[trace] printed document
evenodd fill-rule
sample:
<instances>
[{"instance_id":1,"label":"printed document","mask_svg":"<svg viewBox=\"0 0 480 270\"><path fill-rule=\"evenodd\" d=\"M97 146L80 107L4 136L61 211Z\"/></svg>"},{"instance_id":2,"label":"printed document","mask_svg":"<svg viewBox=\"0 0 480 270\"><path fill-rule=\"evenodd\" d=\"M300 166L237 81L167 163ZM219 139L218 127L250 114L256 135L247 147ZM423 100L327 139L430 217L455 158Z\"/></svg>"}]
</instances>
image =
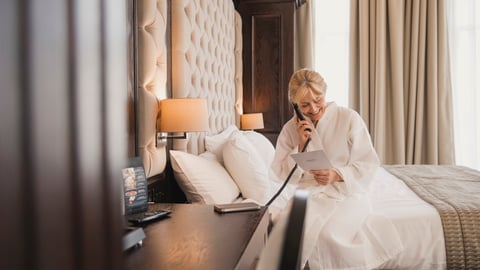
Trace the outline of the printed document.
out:
<instances>
[{"instance_id":1,"label":"printed document","mask_svg":"<svg viewBox=\"0 0 480 270\"><path fill-rule=\"evenodd\" d=\"M317 151L304 152L293 154L291 156L300 167L305 171L324 169L328 169L332 168L332 166L325 154L326 153L322 150L315 150Z\"/></svg>"}]
</instances>

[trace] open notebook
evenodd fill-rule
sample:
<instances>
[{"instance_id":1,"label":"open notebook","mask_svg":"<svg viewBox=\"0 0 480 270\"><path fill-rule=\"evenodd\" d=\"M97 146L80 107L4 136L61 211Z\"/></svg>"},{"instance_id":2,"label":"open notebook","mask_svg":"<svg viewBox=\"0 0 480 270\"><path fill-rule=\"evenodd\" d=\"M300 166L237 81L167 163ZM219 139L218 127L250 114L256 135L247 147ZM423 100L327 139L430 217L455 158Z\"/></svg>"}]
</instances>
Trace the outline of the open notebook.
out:
<instances>
[{"instance_id":1,"label":"open notebook","mask_svg":"<svg viewBox=\"0 0 480 270\"><path fill-rule=\"evenodd\" d=\"M126 221L136 224L142 223L167 216L172 212L168 210L148 211L148 188L145 171L143 165L143 160L139 157L133 157L128 159L128 166L122 169L124 208Z\"/></svg>"}]
</instances>

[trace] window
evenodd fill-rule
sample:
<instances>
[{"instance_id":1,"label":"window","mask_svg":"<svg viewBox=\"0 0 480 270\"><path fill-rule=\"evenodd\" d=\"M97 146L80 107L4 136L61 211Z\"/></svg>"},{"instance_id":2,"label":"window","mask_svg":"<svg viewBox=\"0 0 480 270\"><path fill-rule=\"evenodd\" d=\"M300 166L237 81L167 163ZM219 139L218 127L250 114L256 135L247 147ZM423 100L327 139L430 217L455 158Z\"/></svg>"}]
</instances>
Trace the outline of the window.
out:
<instances>
[{"instance_id":1,"label":"window","mask_svg":"<svg viewBox=\"0 0 480 270\"><path fill-rule=\"evenodd\" d=\"M314 62L313 60L314 69L320 73L324 78L327 84L327 93L326 95L327 101L334 101L339 105L348 107L349 67L348 69L349 53L349 0L313 0L314 34Z\"/></svg>"},{"instance_id":2,"label":"window","mask_svg":"<svg viewBox=\"0 0 480 270\"><path fill-rule=\"evenodd\" d=\"M480 170L480 77L477 75L480 74L480 2L475 0L449 0L447 3L447 10L449 29L449 41L451 62L452 78L452 88L454 119L454 128L456 159L457 165L463 165Z\"/></svg>"}]
</instances>

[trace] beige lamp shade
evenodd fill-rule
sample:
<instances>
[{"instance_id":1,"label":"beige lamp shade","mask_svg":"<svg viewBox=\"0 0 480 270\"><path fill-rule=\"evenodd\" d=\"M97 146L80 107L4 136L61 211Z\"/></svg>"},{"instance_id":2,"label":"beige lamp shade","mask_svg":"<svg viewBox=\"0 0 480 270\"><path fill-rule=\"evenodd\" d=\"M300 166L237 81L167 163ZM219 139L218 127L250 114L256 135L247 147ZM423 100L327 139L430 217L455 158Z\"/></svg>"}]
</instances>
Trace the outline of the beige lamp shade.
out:
<instances>
[{"instance_id":1,"label":"beige lamp shade","mask_svg":"<svg viewBox=\"0 0 480 270\"><path fill-rule=\"evenodd\" d=\"M201 132L209 130L208 117L208 108L206 99L181 98L179 99L165 99L160 102L160 116L157 125L160 132Z\"/></svg>"},{"instance_id":2,"label":"beige lamp shade","mask_svg":"<svg viewBox=\"0 0 480 270\"><path fill-rule=\"evenodd\" d=\"M262 113L248 113L250 114L245 114L241 115L241 129L246 130L262 129L264 128L263 115Z\"/></svg>"}]
</instances>

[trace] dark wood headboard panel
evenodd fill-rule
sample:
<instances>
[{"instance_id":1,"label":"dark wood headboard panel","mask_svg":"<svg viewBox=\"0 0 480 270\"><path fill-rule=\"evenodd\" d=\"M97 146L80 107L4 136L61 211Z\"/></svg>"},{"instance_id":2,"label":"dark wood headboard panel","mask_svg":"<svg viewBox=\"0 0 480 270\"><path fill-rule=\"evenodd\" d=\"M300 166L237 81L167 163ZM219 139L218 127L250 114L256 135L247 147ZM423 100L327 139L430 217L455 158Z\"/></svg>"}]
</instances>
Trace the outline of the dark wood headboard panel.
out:
<instances>
[{"instance_id":1,"label":"dark wood headboard panel","mask_svg":"<svg viewBox=\"0 0 480 270\"><path fill-rule=\"evenodd\" d=\"M263 134L275 145L283 124L291 118L293 111L288 102L288 82L294 70L294 24L296 8L305 0L234 0L236 8L242 17L243 45L243 83L244 87L243 98L244 113L251 113L262 112L264 120L264 129L257 131Z\"/></svg>"}]
</instances>

